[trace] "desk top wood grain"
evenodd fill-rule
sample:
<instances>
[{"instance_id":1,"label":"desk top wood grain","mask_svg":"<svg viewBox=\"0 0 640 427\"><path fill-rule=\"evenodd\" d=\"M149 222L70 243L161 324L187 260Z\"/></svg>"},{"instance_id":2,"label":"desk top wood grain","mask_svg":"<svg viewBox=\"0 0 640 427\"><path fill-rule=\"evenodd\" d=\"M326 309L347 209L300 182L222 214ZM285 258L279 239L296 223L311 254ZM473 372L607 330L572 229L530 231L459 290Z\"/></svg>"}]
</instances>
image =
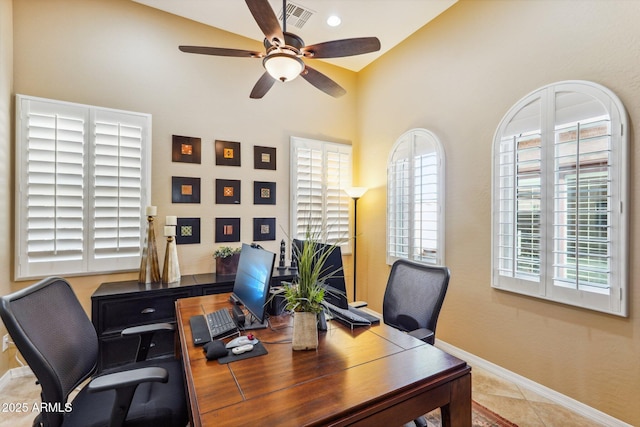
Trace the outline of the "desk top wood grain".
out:
<instances>
[{"instance_id":1,"label":"desk top wood grain","mask_svg":"<svg viewBox=\"0 0 640 427\"><path fill-rule=\"evenodd\" d=\"M177 318L181 349L184 359L187 384L194 426L214 426L253 424L266 425L344 425L365 419L415 395L429 391L440 391L443 397L437 398L438 393L432 393L432 402L415 402L415 409L403 409L402 415L407 421L422 413L427 406L439 407L449 402L450 390L447 385L450 381L469 374L470 369L465 362L454 357L384 324L352 330L336 321L328 322L329 331L319 333L319 348L315 351L293 351L291 347L292 325L290 314L271 318L271 328L253 332L268 350L268 354L223 365L215 361L207 361L202 348L193 345L189 321L190 317L231 305L228 301L228 294L222 294L176 300ZM399 421L397 411L392 413L394 424Z\"/></svg>"}]
</instances>

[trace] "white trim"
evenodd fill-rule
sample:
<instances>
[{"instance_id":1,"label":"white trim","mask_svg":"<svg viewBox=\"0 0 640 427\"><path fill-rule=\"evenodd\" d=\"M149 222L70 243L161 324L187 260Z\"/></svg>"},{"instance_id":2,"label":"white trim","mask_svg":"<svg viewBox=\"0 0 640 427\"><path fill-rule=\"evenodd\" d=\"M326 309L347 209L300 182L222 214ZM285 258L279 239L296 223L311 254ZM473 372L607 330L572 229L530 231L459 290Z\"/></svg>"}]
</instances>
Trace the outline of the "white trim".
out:
<instances>
[{"instance_id":1,"label":"white trim","mask_svg":"<svg viewBox=\"0 0 640 427\"><path fill-rule=\"evenodd\" d=\"M611 416L574 399L497 365L436 338L435 343L436 347L459 358L464 360L471 365L481 368L499 377L537 394L592 421L600 423L609 427L633 427L633 426Z\"/></svg>"}]
</instances>

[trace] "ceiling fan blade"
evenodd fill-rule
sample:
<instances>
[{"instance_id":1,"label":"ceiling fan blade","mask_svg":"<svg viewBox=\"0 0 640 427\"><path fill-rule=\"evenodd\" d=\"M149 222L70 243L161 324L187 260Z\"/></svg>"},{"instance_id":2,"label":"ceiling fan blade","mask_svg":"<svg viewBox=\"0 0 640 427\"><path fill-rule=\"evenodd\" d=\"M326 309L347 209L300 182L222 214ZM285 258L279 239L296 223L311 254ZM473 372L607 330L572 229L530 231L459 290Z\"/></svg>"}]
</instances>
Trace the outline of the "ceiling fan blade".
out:
<instances>
[{"instance_id":1,"label":"ceiling fan blade","mask_svg":"<svg viewBox=\"0 0 640 427\"><path fill-rule=\"evenodd\" d=\"M179 50L183 52L190 53L213 55L217 56L236 57L259 58L264 56L264 53L260 52L250 51L237 49L221 48L213 47L191 46L179 46Z\"/></svg>"},{"instance_id":2,"label":"ceiling fan blade","mask_svg":"<svg viewBox=\"0 0 640 427\"><path fill-rule=\"evenodd\" d=\"M339 85L334 81L325 75L307 65L301 74L302 77L314 86L324 92L336 98L342 96L346 93L346 90Z\"/></svg>"},{"instance_id":3,"label":"ceiling fan blade","mask_svg":"<svg viewBox=\"0 0 640 427\"><path fill-rule=\"evenodd\" d=\"M279 44L283 45L286 42L278 20L268 1L269 0L245 0L247 5L255 20L267 39L272 44L277 44L273 42L276 38Z\"/></svg>"},{"instance_id":4,"label":"ceiling fan blade","mask_svg":"<svg viewBox=\"0 0 640 427\"><path fill-rule=\"evenodd\" d=\"M260 78L255 85L250 95L250 98L255 99L259 99L263 97L270 89L276 81L273 77L270 76L268 72L265 72Z\"/></svg>"},{"instance_id":5,"label":"ceiling fan blade","mask_svg":"<svg viewBox=\"0 0 640 427\"><path fill-rule=\"evenodd\" d=\"M363 37L361 38L355 38L338 40L320 43L302 48L301 51L305 57L314 58L333 58L357 55L378 51L381 46L378 37Z\"/></svg>"}]
</instances>

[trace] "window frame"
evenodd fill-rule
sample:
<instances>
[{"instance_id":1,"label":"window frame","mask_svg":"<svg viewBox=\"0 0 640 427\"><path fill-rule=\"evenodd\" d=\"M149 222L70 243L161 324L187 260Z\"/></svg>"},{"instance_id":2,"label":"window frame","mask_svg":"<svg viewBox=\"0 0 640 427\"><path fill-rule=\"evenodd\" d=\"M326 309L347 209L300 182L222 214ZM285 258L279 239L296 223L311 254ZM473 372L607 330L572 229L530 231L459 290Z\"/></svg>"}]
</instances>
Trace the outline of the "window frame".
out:
<instances>
[{"instance_id":1,"label":"window frame","mask_svg":"<svg viewBox=\"0 0 640 427\"><path fill-rule=\"evenodd\" d=\"M338 244L341 248L342 255L351 253L350 205L351 200L344 190L351 187L352 177L352 146L348 144L317 140L294 136L290 138L290 216L289 239L305 239L304 230L298 230L299 225L305 227L309 224L311 233L321 241L331 244ZM299 162L298 150L310 150L321 153L320 180L314 181L322 195L319 209L309 208L305 210L316 214L307 222L299 221L302 195L298 192L301 175L299 171L302 166ZM327 156L340 156L338 175L337 179L334 170L333 181L329 178L329 166ZM338 225L330 226L328 209L333 205L333 215L338 221ZM334 198L331 204L329 198L332 193ZM339 199L336 203L335 197Z\"/></svg>"},{"instance_id":2,"label":"window frame","mask_svg":"<svg viewBox=\"0 0 640 427\"><path fill-rule=\"evenodd\" d=\"M131 271L138 269L146 232L146 219L143 208L151 203L151 143L152 119L150 114L119 110L16 94L16 114L15 253L14 274L16 280L35 279L53 275L76 276ZM29 224L30 209L32 218L42 209L51 209L55 212L60 208L58 174L65 175L68 167L77 168L80 172L69 184L82 190L73 225L76 234L73 253L66 257L57 252L39 248L30 256L29 243L38 241L29 239L29 231L35 228ZM51 172L40 172L46 186L53 188L52 205L40 205L29 202L30 174L36 173L28 168L30 148L29 141L41 140L43 153L53 153L56 161L40 160L45 169L57 171L51 181L46 181ZM79 123L74 142L79 148L74 159L69 163L58 161L61 151L60 145L64 138L59 138L60 127L58 120L60 114ZM42 138L30 134L30 118L38 116L53 123L49 129L55 137L45 133ZM118 128L115 135L103 131L105 125ZM56 223L59 219L56 213L53 218L45 216L41 221ZM56 225L51 231L55 236L63 228ZM114 228L108 225L109 220L115 220L119 227ZM104 178L117 180L115 184L106 184ZM113 152L117 152L116 165L112 165ZM96 188L101 188L103 193L96 193ZM109 191L116 191L117 195L109 195ZM49 147L52 142L56 148Z\"/></svg>"},{"instance_id":3,"label":"window frame","mask_svg":"<svg viewBox=\"0 0 640 427\"><path fill-rule=\"evenodd\" d=\"M495 288L624 317L628 316L628 181L629 171L628 154L629 138L627 113L622 103L612 91L594 82L572 80L549 84L530 93L511 107L499 123L493 140L492 171L492 243L491 286ZM610 276L608 293L597 292L576 280L575 289L558 285L562 281L555 273L566 266L555 262L560 251L555 245L564 238L559 230L555 235L554 231L563 228L570 231L571 224L563 222L562 215L568 218L571 214L557 202L562 200L562 188L557 180L571 173L557 169L557 164L564 155L553 150L560 150L556 137L564 132L561 127L567 124L556 123L559 109L566 109L566 105L557 106L558 94L566 94L574 96L588 96L590 102L597 101L606 114L587 118L581 111L575 121L577 130L580 124L599 117L609 117L608 160L606 167L609 191L606 196L610 201L607 244L611 261L609 267ZM506 187L501 187L500 169L509 162L501 162L501 156L509 156L499 148L509 135L516 137L517 131L507 130L515 118L522 119L518 115L535 103L539 102L540 165L539 169L540 181L540 224L539 275L519 276L516 270L501 275L501 249L500 226L509 218L510 223L516 224L517 207L514 203L514 214L509 214L508 209L500 207L515 202L516 193L512 192L509 200ZM581 170L590 163L580 158L580 148L583 143L578 137L576 141L576 167ZM518 162L512 154L513 166L511 173L501 177L512 176L513 191L517 191L517 168ZM567 183L564 198L566 206L571 203L569 188ZM590 240L576 237L576 245L590 244ZM513 250L517 250L516 235L512 233ZM582 269L578 265L573 273L582 274ZM523 114L532 120L532 114ZM579 228L581 222L577 221L575 225ZM517 151L514 144L513 153Z\"/></svg>"},{"instance_id":4,"label":"window frame","mask_svg":"<svg viewBox=\"0 0 640 427\"><path fill-rule=\"evenodd\" d=\"M386 236L386 261L389 266L399 259L406 259L431 265L445 265L445 155L443 146L436 134L429 130L422 128L414 128L403 133L396 141L390 152L387 163L387 213ZM421 221L415 221L415 209L410 209L408 213L408 226L404 227L408 241L407 248L407 256L400 256L392 251L392 235L394 235L392 228L400 228L392 221L393 213L397 208L397 204L393 206L394 200L393 192L395 187L392 182L394 156L399 149L408 149L403 146L410 143L407 158L412 158L408 165L406 185L408 189L407 197L414 202L411 207L415 206L416 197L414 184L416 167L415 162L419 156L415 152L415 142L417 137L425 138L433 147L433 152L436 157L436 197L436 219L435 224L436 244L435 253L431 262L426 257L421 259L414 254L414 247L411 243L417 238L418 230L422 229ZM421 187L421 193L425 193L425 189ZM421 175L421 179L425 179L425 175Z\"/></svg>"}]
</instances>

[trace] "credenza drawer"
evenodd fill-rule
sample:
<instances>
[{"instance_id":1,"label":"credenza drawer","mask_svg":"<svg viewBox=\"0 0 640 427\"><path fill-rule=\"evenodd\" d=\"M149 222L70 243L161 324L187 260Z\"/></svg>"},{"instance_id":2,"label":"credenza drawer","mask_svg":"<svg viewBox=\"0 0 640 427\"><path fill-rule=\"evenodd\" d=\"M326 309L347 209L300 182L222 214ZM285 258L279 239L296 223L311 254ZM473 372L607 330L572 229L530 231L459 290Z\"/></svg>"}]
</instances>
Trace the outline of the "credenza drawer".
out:
<instances>
[{"instance_id":1,"label":"credenza drawer","mask_svg":"<svg viewBox=\"0 0 640 427\"><path fill-rule=\"evenodd\" d=\"M175 320L175 300L179 298L185 298L191 296L188 291L163 294L146 295L142 297L135 297L123 299L101 301L99 309L101 315L100 319L102 323L100 330L104 331L119 330L127 327L157 322L169 322Z\"/></svg>"}]
</instances>

